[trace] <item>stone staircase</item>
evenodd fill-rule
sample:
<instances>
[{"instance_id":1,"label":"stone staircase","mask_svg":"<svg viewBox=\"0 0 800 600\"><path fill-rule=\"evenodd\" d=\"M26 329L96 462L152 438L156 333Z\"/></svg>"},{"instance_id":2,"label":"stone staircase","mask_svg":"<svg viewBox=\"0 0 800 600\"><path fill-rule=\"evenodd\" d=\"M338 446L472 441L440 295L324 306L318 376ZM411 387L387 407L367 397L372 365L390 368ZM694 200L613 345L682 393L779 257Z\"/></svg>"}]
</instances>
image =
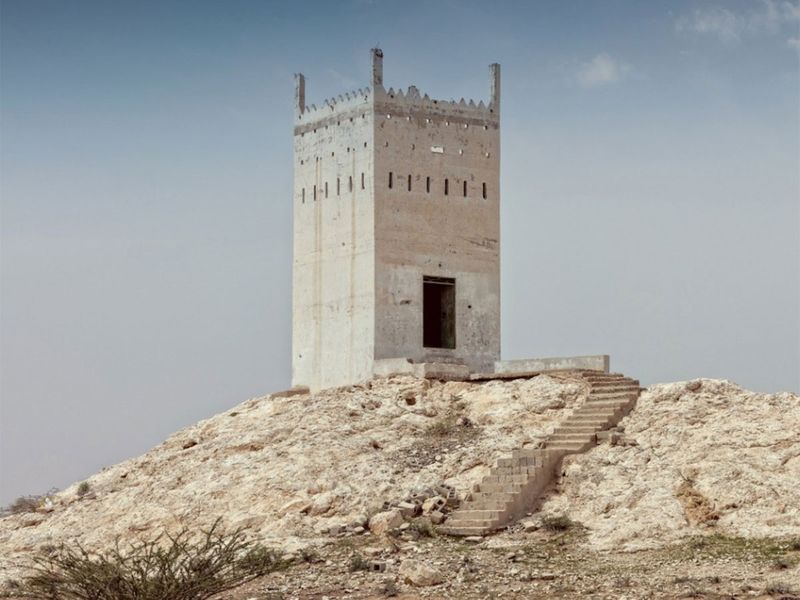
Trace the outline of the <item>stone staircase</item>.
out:
<instances>
[{"instance_id":1,"label":"stone staircase","mask_svg":"<svg viewBox=\"0 0 800 600\"><path fill-rule=\"evenodd\" d=\"M441 533L457 536L478 536L492 533L530 512L544 491L551 483L564 456L585 451L597 444L597 432L614 427L634 407L640 392L639 382L618 374L595 371L584 371L579 374L590 384L590 393L585 403L555 429L539 449L515 449L510 457L499 459L497 464L480 484L476 485L468 500L438 529Z\"/></svg>"}]
</instances>

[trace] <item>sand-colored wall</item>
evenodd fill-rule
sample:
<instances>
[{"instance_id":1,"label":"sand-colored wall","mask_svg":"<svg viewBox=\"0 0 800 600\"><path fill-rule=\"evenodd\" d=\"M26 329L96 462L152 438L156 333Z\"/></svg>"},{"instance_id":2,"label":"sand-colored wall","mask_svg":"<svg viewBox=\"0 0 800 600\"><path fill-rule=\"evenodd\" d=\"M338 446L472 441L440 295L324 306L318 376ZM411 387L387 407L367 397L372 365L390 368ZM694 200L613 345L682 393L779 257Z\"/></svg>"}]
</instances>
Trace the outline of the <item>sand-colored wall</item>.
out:
<instances>
[{"instance_id":1,"label":"sand-colored wall","mask_svg":"<svg viewBox=\"0 0 800 600\"><path fill-rule=\"evenodd\" d=\"M376 287L375 328L375 359L407 357L417 361L435 361L462 360L474 370L490 370L500 353L499 226L499 117L491 107L424 100L413 88L405 95L377 88L375 94L375 268ZM454 350L423 348L422 306L423 276L449 277L456 279L456 346ZM444 192L445 178L448 182L448 194ZM394 180L389 188L389 172ZM486 183L486 199L482 194Z\"/></svg>"}]
</instances>

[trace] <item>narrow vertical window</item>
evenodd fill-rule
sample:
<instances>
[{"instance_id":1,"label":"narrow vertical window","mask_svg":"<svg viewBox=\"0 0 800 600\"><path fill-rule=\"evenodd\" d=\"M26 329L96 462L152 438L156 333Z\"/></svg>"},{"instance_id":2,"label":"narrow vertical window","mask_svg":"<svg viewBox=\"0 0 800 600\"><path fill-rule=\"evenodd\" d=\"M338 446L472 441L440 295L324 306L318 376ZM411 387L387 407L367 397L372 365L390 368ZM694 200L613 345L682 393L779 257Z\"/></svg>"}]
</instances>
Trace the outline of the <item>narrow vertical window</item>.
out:
<instances>
[{"instance_id":1,"label":"narrow vertical window","mask_svg":"<svg viewBox=\"0 0 800 600\"><path fill-rule=\"evenodd\" d=\"M463 197L467 198L467 182L466 179L463 183Z\"/></svg>"},{"instance_id":2,"label":"narrow vertical window","mask_svg":"<svg viewBox=\"0 0 800 600\"><path fill-rule=\"evenodd\" d=\"M313 200L316 201L317 197L317 187L315 184L313 187Z\"/></svg>"},{"instance_id":3,"label":"narrow vertical window","mask_svg":"<svg viewBox=\"0 0 800 600\"><path fill-rule=\"evenodd\" d=\"M348 187L348 191L351 192L353 191L353 180L352 176L349 176Z\"/></svg>"},{"instance_id":4,"label":"narrow vertical window","mask_svg":"<svg viewBox=\"0 0 800 600\"><path fill-rule=\"evenodd\" d=\"M328 183L326 180L325 185L325 198L328 198Z\"/></svg>"},{"instance_id":5,"label":"narrow vertical window","mask_svg":"<svg viewBox=\"0 0 800 600\"><path fill-rule=\"evenodd\" d=\"M301 193L301 198L303 204L305 201L305 188L302 188Z\"/></svg>"},{"instance_id":6,"label":"narrow vertical window","mask_svg":"<svg viewBox=\"0 0 800 600\"><path fill-rule=\"evenodd\" d=\"M393 173L391 172L389 172L388 185L389 189L392 189L393 185Z\"/></svg>"},{"instance_id":7,"label":"narrow vertical window","mask_svg":"<svg viewBox=\"0 0 800 600\"><path fill-rule=\"evenodd\" d=\"M361 189L364 190L365 188L365 175L362 171L361 176Z\"/></svg>"},{"instance_id":8,"label":"narrow vertical window","mask_svg":"<svg viewBox=\"0 0 800 600\"><path fill-rule=\"evenodd\" d=\"M411 191L412 189L412 177L409 173L407 180L407 185L408 191Z\"/></svg>"},{"instance_id":9,"label":"narrow vertical window","mask_svg":"<svg viewBox=\"0 0 800 600\"><path fill-rule=\"evenodd\" d=\"M431 178L429 177L430 176L426 177L426 193L430 193L431 182Z\"/></svg>"},{"instance_id":10,"label":"narrow vertical window","mask_svg":"<svg viewBox=\"0 0 800 600\"><path fill-rule=\"evenodd\" d=\"M449 180L446 178L445 177L444 184L444 194L447 195L448 195L449 191Z\"/></svg>"},{"instance_id":11,"label":"narrow vertical window","mask_svg":"<svg viewBox=\"0 0 800 600\"><path fill-rule=\"evenodd\" d=\"M340 179L341 178L337 177L336 184L336 193L338 197L340 194Z\"/></svg>"},{"instance_id":12,"label":"narrow vertical window","mask_svg":"<svg viewBox=\"0 0 800 600\"><path fill-rule=\"evenodd\" d=\"M487 199L487 186L485 182L482 185L482 195L483 199Z\"/></svg>"}]
</instances>

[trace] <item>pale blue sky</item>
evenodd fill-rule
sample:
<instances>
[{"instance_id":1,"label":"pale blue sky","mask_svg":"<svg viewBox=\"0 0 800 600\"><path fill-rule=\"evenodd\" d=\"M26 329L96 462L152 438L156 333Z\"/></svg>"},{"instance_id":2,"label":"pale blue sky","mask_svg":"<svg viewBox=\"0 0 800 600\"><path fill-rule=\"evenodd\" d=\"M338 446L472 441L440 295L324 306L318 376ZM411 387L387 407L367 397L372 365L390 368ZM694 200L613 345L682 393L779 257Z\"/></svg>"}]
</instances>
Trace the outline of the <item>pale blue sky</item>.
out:
<instances>
[{"instance_id":1,"label":"pale blue sky","mask_svg":"<svg viewBox=\"0 0 800 600\"><path fill-rule=\"evenodd\" d=\"M497 61L503 66L502 157L502 240L503 354L508 358L610 352L613 367L647 383L704 376L727 378L759 391L800 390L800 194L798 2L788 2L402 2L80 2L5 0L0 5L0 62L2 214L0 502L69 483L160 442L169 432L252 397L288 387L290 363L291 175L293 72L307 74L309 104L368 83L369 48L379 43L385 52L386 86L415 86L437 98L488 98L487 64Z\"/></svg>"}]
</instances>

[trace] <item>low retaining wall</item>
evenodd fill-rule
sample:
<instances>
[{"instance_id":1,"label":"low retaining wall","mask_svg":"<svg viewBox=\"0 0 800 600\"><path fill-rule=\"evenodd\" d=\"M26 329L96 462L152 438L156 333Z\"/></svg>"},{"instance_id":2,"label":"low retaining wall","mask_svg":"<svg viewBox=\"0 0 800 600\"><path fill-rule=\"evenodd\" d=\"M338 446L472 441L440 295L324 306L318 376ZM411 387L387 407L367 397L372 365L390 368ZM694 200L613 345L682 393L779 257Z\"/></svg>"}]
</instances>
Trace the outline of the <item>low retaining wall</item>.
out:
<instances>
[{"instance_id":1,"label":"low retaining wall","mask_svg":"<svg viewBox=\"0 0 800 600\"><path fill-rule=\"evenodd\" d=\"M592 355L590 356L566 357L527 359L495 361L494 373L501 374L527 372L535 372L557 370L578 370L582 369L609 372L610 364L610 355Z\"/></svg>"}]
</instances>

